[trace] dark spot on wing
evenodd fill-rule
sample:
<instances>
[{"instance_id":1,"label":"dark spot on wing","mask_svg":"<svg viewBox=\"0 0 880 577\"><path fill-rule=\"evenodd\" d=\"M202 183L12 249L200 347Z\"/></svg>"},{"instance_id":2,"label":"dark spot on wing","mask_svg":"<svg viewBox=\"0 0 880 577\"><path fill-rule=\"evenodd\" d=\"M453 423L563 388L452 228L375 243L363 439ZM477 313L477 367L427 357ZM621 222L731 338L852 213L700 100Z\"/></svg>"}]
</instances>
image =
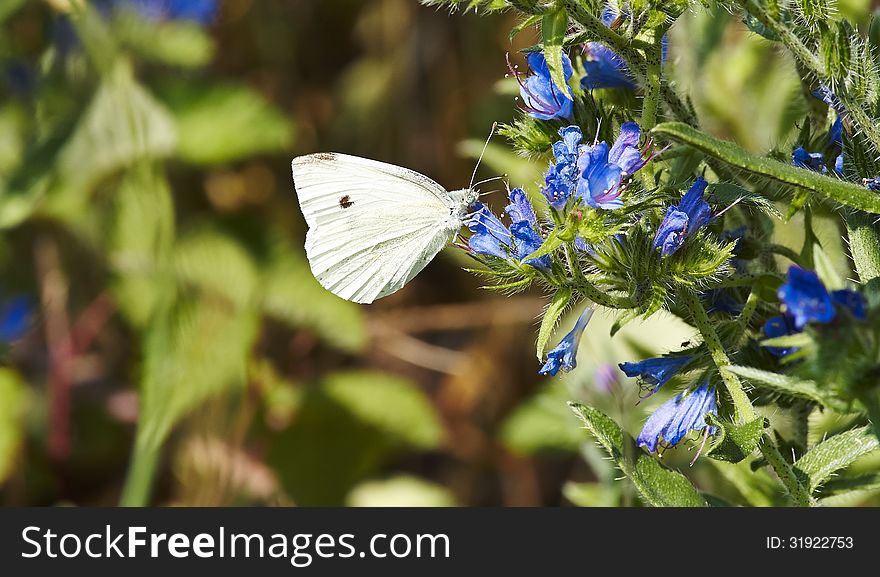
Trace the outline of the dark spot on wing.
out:
<instances>
[{"instance_id":1,"label":"dark spot on wing","mask_svg":"<svg viewBox=\"0 0 880 577\"><path fill-rule=\"evenodd\" d=\"M334 153L316 153L311 155L312 158L319 161L331 161L335 160L336 156Z\"/></svg>"},{"instance_id":2,"label":"dark spot on wing","mask_svg":"<svg viewBox=\"0 0 880 577\"><path fill-rule=\"evenodd\" d=\"M350 207L354 204L349 195L343 195L339 200L339 206L344 209L346 209Z\"/></svg>"}]
</instances>

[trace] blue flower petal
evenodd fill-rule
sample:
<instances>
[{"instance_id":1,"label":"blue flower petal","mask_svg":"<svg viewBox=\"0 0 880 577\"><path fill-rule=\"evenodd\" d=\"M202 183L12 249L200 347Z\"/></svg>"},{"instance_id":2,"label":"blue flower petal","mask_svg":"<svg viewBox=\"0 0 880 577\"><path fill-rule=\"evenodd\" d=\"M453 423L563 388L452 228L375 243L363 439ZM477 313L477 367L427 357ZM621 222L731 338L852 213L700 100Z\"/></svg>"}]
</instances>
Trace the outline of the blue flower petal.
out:
<instances>
[{"instance_id":1,"label":"blue flower petal","mask_svg":"<svg viewBox=\"0 0 880 577\"><path fill-rule=\"evenodd\" d=\"M664 357L652 358L637 362L632 362L620 363L619 367L627 376L632 378L637 377L646 383L653 386L648 395L649 396L655 393L672 378L691 360L691 356L679 356L675 357Z\"/></svg>"},{"instance_id":2,"label":"blue flower petal","mask_svg":"<svg viewBox=\"0 0 880 577\"><path fill-rule=\"evenodd\" d=\"M11 342L17 340L23 336L30 327L34 311L32 300L26 296L17 296L7 301L0 306L0 342Z\"/></svg>"},{"instance_id":3,"label":"blue flower petal","mask_svg":"<svg viewBox=\"0 0 880 577\"><path fill-rule=\"evenodd\" d=\"M769 339L796 334L800 332L794 325L793 321L788 315L780 315L769 318L763 326L764 335ZM780 357L784 357L797 351L798 347L766 347L768 351L775 356Z\"/></svg>"},{"instance_id":4,"label":"blue flower petal","mask_svg":"<svg viewBox=\"0 0 880 577\"><path fill-rule=\"evenodd\" d=\"M651 453L656 452L661 437L666 444L674 446L680 442L689 431L706 429L705 415L709 413L717 414L717 404L714 387L710 389L707 381L690 394L682 393L671 399L662 405L649 417L637 439L637 445L646 447ZM708 434L714 434L716 427L708 427Z\"/></svg>"},{"instance_id":5,"label":"blue flower petal","mask_svg":"<svg viewBox=\"0 0 880 577\"><path fill-rule=\"evenodd\" d=\"M867 316L866 304L863 296L859 293L855 291L847 289L832 291L831 296L834 303L849 311L856 320L865 320Z\"/></svg>"},{"instance_id":6,"label":"blue flower petal","mask_svg":"<svg viewBox=\"0 0 880 577\"><path fill-rule=\"evenodd\" d=\"M560 342L556 347L547 353L547 361L539 371L539 374L554 376L561 370L564 372L569 372L577 366L576 358L578 346L583 333L591 318L595 309L591 306L585 309L576 322L574 327Z\"/></svg>"},{"instance_id":7,"label":"blue flower petal","mask_svg":"<svg viewBox=\"0 0 880 577\"><path fill-rule=\"evenodd\" d=\"M836 315L830 295L816 273L793 265L788 269L787 282L779 287L778 294L780 299L786 306L787 313L793 317L795 329L801 330L810 321L822 323L830 322Z\"/></svg>"}]
</instances>

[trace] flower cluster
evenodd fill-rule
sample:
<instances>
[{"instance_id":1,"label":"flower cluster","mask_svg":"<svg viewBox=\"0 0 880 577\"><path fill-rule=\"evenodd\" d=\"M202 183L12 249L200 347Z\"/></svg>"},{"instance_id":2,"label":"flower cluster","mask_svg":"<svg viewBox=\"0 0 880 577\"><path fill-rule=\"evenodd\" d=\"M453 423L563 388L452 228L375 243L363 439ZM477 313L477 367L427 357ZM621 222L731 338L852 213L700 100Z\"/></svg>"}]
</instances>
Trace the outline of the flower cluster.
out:
<instances>
[{"instance_id":1,"label":"flower cluster","mask_svg":"<svg viewBox=\"0 0 880 577\"><path fill-rule=\"evenodd\" d=\"M816 273L794 265L788 269L787 282L779 287L778 296L785 308L783 314L772 317L766 321L763 330L768 339L791 335L802 332L809 323L828 324L835 320L839 309L846 311L856 320L865 320L867 316L866 306L861 293L848 289L842 289L829 292ZM769 352L777 356L785 356L796 351L796 348L768 347Z\"/></svg>"},{"instance_id":2,"label":"flower cluster","mask_svg":"<svg viewBox=\"0 0 880 577\"><path fill-rule=\"evenodd\" d=\"M703 195L709 183L703 177L699 177L684 196L679 205L668 207L664 217L657 231L653 245L655 250L659 249L662 257L670 255L681 247L686 239L708 224L712 219L712 210L708 203L704 200Z\"/></svg>"},{"instance_id":3,"label":"flower cluster","mask_svg":"<svg viewBox=\"0 0 880 577\"><path fill-rule=\"evenodd\" d=\"M590 145L582 144L583 134L578 126L567 126L558 131L562 139L553 144L553 151L556 162L550 165L546 174L543 192L549 204L554 208L561 209L573 198L581 200L591 207L612 210L622 207L626 180L642 168L651 158L649 148L639 149L641 134L640 126L633 122L627 122L621 125L619 136L610 147L604 140Z\"/></svg>"},{"instance_id":4,"label":"flower cluster","mask_svg":"<svg viewBox=\"0 0 880 577\"><path fill-rule=\"evenodd\" d=\"M495 257L520 262L547 271L550 267L550 256L545 256L533 259L523 260L540 248L543 241L540 235L538 221L533 208L524 191L520 188L515 188L509 192L509 203L505 210L512 222L509 229L486 206L479 202L475 203L473 212L470 213L466 224L472 233L468 241L469 250L475 254Z\"/></svg>"}]
</instances>

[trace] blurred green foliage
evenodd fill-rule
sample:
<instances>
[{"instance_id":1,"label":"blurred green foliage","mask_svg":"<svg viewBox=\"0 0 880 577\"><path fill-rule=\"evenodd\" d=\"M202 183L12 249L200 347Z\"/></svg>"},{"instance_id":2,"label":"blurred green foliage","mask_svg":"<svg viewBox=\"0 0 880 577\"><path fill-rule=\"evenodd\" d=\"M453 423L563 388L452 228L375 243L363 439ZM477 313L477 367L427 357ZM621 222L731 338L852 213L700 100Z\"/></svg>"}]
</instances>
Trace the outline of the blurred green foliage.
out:
<instances>
[{"instance_id":1,"label":"blurred green foliage","mask_svg":"<svg viewBox=\"0 0 880 577\"><path fill-rule=\"evenodd\" d=\"M563 403L572 397L599 407L634 433L647 412L631 382L606 392L593 386L597 367L657 351L657 342L691 336L669 317L626 328L608 345L612 319L595 319L584 340L579 371L551 383L535 375L532 322L544 303L535 296L512 302L488 298L460 268L461 254L438 259L404 291L367 309L342 301L322 289L312 277L302 251L304 229L290 184L289 161L295 155L325 150L359 154L412 167L455 189L465 184L492 121L510 122L515 113L504 57L539 40L531 27L510 42L511 15L450 15L408 0L226 0L211 27L187 22L150 22L128 10L103 13L62 1L6 0L0 11L0 294L31 294L36 307L30 332L0 354L0 504L154 504L450 505L630 505L636 502ZM799 83L785 57L724 12L686 15L672 31L672 70L713 133L760 151L790 143L797 133ZM733 503L751 501L742 467L703 459L693 469L702 488ZM534 192L544 167L515 156L499 138L487 151L480 176L503 174ZM844 254L837 229L826 227L829 251L835 261ZM781 238L798 239L798 218L778 232ZM690 460L682 450L664 457L674 467ZM854 0L843 7L858 16L865 5Z\"/></svg>"}]
</instances>

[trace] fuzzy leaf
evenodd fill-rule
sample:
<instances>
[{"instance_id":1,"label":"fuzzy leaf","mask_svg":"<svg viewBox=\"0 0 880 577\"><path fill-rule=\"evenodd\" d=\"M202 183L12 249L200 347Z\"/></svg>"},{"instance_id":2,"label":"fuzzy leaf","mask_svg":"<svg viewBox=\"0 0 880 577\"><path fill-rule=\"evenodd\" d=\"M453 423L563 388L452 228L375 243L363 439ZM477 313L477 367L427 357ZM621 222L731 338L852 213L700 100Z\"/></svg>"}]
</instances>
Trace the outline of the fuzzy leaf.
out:
<instances>
[{"instance_id":1,"label":"fuzzy leaf","mask_svg":"<svg viewBox=\"0 0 880 577\"><path fill-rule=\"evenodd\" d=\"M827 199L844 205L880 215L880 196L864 187L794 166L766 157L755 155L730 142L724 141L706 134L683 123L675 122L668 122L656 126L652 132L693 147L730 165L777 182L813 192Z\"/></svg>"},{"instance_id":2,"label":"fuzzy leaf","mask_svg":"<svg viewBox=\"0 0 880 577\"><path fill-rule=\"evenodd\" d=\"M536 351L538 360L543 360L545 348L561 315L569 303L572 295L572 288L564 287L559 289L553 297L548 308L543 317L537 340Z\"/></svg>"},{"instance_id":3,"label":"fuzzy leaf","mask_svg":"<svg viewBox=\"0 0 880 577\"><path fill-rule=\"evenodd\" d=\"M731 365L721 369L744 378L756 385L784 394L813 401L843 413L852 412L848 404L822 390L813 382L750 367Z\"/></svg>"},{"instance_id":4,"label":"fuzzy leaf","mask_svg":"<svg viewBox=\"0 0 880 577\"><path fill-rule=\"evenodd\" d=\"M220 164L234 161L254 154L279 152L287 149L293 140L293 127L286 117L259 94L248 88L231 85L212 85L208 87L200 84L176 83L164 87L160 94L174 116L179 136L178 152L183 160L196 164Z\"/></svg>"},{"instance_id":5,"label":"fuzzy leaf","mask_svg":"<svg viewBox=\"0 0 880 577\"><path fill-rule=\"evenodd\" d=\"M570 89L565 78L563 62L563 44L568 25L568 14L565 9L560 7L556 10L544 14L542 22L542 28L544 55L553 83L565 94L570 94Z\"/></svg>"},{"instance_id":6,"label":"fuzzy leaf","mask_svg":"<svg viewBox=\"0 0 880 577\"><path fill-rule=\"evenodd\" d=\"M708 506L705 499L684 475L668 468L646 453L635 448L635 441L621 430L617 423L600 411L588 406L570 402L569 407L579 417L590 432L606 450L619 467L633 482L645 502L653 506L696 507Z\"/></svg>"},{"instance_id":7,"label":"fuzzy leaf","mask_svg":"<svg viewBox=\"0 0 880 577\"><path fill-rule=\"evenodd\" d=\"M764 429L764 418L760 416L748 423L738 425L722 420L711 414L707 414L706 419L708 424L718 427L719 431L715 442L707 455L718 460L737 463L749 457L758 446Z\"/></svg>"},{"instance_id":8,"label":"fuzzy leaf","mask_svg":"<svg viewBox=\"0 0 880 577\"><path fill-rule=\"evenodd\" d=\"M866 426L835 435L813 447L802 457L793 464L794 468L808 477L810 490L814 491L827 480L833 473L850 465L860 457L869 453L880 447L880 442L872 433L870 427Z\"/></svg>"}]
</instances>

